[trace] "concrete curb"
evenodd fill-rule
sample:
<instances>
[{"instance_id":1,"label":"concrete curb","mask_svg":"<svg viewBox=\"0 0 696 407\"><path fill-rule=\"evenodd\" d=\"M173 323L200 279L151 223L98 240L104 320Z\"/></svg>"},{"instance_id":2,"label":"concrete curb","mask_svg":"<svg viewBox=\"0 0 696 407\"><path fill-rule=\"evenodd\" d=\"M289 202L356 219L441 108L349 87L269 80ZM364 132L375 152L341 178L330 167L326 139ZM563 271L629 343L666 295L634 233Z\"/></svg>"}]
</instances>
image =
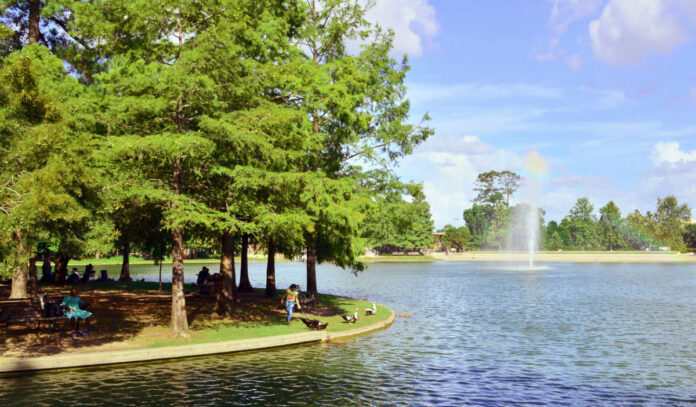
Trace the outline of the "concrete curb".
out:
<instances>
[{"instance_id":1,"label":"concrete curb","mask_svg":"<svg viewBox=\"0 0 696 407\"><path fill-rule=\"evenodd\" d=\"M257 350L294 345L316 342L325 342L328 338L333 339L344 338L364 334L386 328L394 322L395 314L393 310L386 320L364 327L339 332L329 333L322 331L315 331L284 335L231 341L155 348L81 354L77 353L64 355L44 356L33 358L0 358L0 374L6 373L75 368L108 365L135 363L204 356Z\"/></svg>"}]
</instances>

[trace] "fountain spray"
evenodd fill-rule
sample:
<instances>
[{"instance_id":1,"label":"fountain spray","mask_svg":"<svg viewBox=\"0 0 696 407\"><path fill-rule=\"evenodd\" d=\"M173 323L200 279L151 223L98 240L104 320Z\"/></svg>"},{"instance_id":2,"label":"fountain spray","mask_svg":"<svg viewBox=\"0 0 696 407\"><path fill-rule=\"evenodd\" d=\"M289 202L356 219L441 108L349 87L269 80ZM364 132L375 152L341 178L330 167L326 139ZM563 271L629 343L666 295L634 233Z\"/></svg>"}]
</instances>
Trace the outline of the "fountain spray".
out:
<instances>
[{"instance_id":1,"label":"fountain spray","mask_svg":"<svg viewBox=\"0 0 696 407\"><path fill-rule=\"evenodd\" d=\"M526 168L528 176L526 180L526 188L528 192L528 198L529 208L526 221L527 245L529 260L528 268L533 269L534 265L534 254L538 247L539 233L539 208L540 186L541 182L548 174L548 166L546 161L537 151L533 150L526 155Z\"/></svg>"}]
</instances>

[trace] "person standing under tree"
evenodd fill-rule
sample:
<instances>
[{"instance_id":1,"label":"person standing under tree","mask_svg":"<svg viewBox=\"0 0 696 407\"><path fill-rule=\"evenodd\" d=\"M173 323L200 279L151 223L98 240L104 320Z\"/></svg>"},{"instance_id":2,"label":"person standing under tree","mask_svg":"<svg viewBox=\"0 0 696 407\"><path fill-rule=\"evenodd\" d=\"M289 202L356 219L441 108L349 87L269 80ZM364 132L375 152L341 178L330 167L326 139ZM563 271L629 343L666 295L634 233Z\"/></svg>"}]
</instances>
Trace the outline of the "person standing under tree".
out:
<instances>
[{"instance_id":1,"label":"person standing under tree","mask_svg":"<svg viewBox=\"0 0 696 407\"><path fill-rule=\"evenodd\" d=\"M297 305L299 311L301 311L301 306L298 299L298 287L296 284L292 284L286 291L281 298L281 306L285 300L286 309L288 314L287 319L287 323L290 323L292 319L292 313L294 309L295 305Z\"/></svg>"}]
</instances>

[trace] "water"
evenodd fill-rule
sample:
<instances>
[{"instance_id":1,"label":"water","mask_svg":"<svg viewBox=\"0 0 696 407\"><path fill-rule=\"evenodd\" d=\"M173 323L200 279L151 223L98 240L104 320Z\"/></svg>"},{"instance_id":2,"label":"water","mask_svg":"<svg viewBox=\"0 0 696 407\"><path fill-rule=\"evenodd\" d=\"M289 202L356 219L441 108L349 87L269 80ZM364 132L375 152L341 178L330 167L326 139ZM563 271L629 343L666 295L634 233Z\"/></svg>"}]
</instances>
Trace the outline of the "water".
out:
<instances>
[{"instance_id":1,"label":"water","mask_svg":"<svg viewBox=\"0 0 696 407\"><path fill-rule=\"evenodd\" d=\"M258 352L161 363L0 378L0 398L5 406L171 405L175 406L236 405L574 405L683 405L696 401L696 267L692 265L649 265L553 264L549 270L502 270L491 264L441 262L428 264L376 264L358 277L331 267L319 267L319 285L324 291L368 298L414 316L398 320L387 330L348 340L345 345L307 345ZM285 263L278 265L279 286L304 281L303 264ZM264 264L250 264L252 282L260 287L264 280ZM133 275L157 280L155 267L133 266ZM191 265L187 278L192 279L199 266Z\"/></svg>"}]
</instances>

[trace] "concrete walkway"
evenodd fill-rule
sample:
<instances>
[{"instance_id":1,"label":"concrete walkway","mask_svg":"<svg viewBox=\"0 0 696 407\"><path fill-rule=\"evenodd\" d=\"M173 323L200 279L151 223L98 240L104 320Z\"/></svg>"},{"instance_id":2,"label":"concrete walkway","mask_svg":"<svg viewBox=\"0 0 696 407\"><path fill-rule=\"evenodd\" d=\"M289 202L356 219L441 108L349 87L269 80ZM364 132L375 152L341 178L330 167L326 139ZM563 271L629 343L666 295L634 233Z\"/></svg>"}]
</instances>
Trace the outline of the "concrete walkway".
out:
<instances>
[{"instance_id":1,"label":"concrete walkway","mask_svg":"<svg viewBox=\"0 0 696 407\"><path fill-rule=\"evenodd\" d=\"M330 333L323 331L314 331L285 335L265 337L250 339L166 347L92 353L74 353L62 355L44 356L32 358L0 358L0 373L76 368L94 366L133 363L221 354L264 349L315 342L325 342L329 337L333 340L362 334L386 328L393 323L395 316L393 311L387 319L365 327Z\"/></svg>"}]
</instances>

